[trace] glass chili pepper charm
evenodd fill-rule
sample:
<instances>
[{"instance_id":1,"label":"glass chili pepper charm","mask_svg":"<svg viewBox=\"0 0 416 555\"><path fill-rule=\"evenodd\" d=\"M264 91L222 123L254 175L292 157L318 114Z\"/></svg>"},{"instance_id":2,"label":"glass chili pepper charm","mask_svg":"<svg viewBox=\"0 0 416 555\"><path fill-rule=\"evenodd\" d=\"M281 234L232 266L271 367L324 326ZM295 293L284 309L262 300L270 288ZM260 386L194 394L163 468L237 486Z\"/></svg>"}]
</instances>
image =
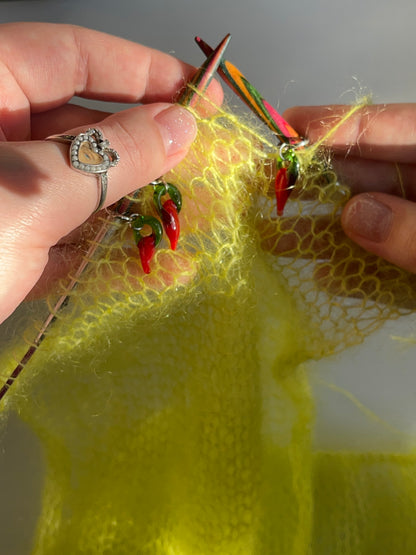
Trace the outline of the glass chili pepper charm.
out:
<instances>
[{"instance_id":1,"label":"glass chili pepper charm","mask_svg":"<svg viewBox=\"0 0 416 555\"><path fill-rule=\"evenodd\" d=\"M299 174L299 163L293 148L288 145L283 145L280 151L280 160L278 163L278 169L275 180L275 191L277 211L278 216L282 216L285 206L291 191L295 185Z\"/></svg>"},{"instance_id":2,"label":"glass chili pepper charm","mask_svg":"<svg viewBox=\"0 0 416 555\"><path fill-rule=\"evenodd\" d=\"M287 201L290 193L288 186L288 182L287 167L281 167L277 172L275 180L275 191L277 212L278 216L282 215Z\"/></svg>"},{"instance_id":3,"label":"glass chili pepper charm","mask_svg":"<svg viewBox=\"0 0 416 555\"><path fill-rule=\"evenodd\" d=\"M177 208L175 204L172 199L169 199L163 203L161 211L161 216L164 229L169 240L170 244L172 250L176 250L177 245L180 232L180 225Z\"/></svg>"},{"instance_id":4,"label":"glass chili pepper charm","mask_svg":"<svg viewBox=\"0 0 416 555\"><path fill-rule=\"evenodd\" d=\"M285 152L284 157L280 151L280 158L275 183L276 198L278 215L281 216L291 191L294 187L299 173L299 165L296 158L295 150L303 147L305 142L286 120L265 100L259 92L247 79L236 66L221 57L218 66L218 73L225 82L241 99L269 128L276 136ZM196 37L196 42L206 56L212 57L218 48L214 50L204 41L200 37Z\"/></svg>"},{"instance_id":5,"label":"glass chili pepper charm","mask_svg":"<svg viewBox=\"0 0 416 555\"><path fill-rule=\"evenodd\" d=\"M149 216L137 215L132 219L131 224L137 246L138 246L140 258L143 270L146 274L150 274L150 262L154 255L156 248L160 242L163 234L162 226L156 218ZM142 231L145 226L149 226L152 231L150 235L143 235Z\"/></svg>"},{"instance_id":6,"label":"glass chili pepper charm","mask_svg":"<svg viewBox=\"0 0 416 555\"><path fill-rule=\"evenodd\" d=\"M170 242L171 249L174 250L176 249L180 232L180 224L178 215L182 206L182 198L178 189L170 183L159 183L155 185L154 194L154 201L162 220L163 227ZM166 194L170 197L165 200L162 199Z\"/></svg>"},{"instance_id":7,"label":"glass chili pepper charm","mask_svg":"<svg viewBox=\"0 0 416 555\"><path fill-rule=\"evenodd\" d=\"M150 260L152 259L156 249L155 239L153 234L141 238L138 244L139 252L142 266L143 270L146 274L150 274Z\"/></svg>"}]
</instances>

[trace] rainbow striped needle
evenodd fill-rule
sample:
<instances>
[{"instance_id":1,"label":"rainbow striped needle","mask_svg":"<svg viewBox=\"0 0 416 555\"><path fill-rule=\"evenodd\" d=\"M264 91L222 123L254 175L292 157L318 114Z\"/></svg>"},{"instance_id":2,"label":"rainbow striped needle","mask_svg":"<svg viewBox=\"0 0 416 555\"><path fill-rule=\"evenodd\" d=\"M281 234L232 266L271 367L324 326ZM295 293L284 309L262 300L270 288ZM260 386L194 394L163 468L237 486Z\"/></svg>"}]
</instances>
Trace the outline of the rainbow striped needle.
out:
<instances>
[{"instance_id":1,"label":"rainbow striped needle","mask_svg":"<svg viewBox=\"0 0 416 555\"><path fill-rule=\"evenodd\" d=\"M197 71L194 77L190 83L193 86L187 88L182 96L179 100L179 103L186 106L194 107L200 98L198 93L202 93L206 90L214 75L221 63L223 55L231 39L231 35L229 33L214 50L210 48L210 52L206 54L207 58L200 68Z\"/></svg>"},{"instance_id":2,"label":"rainbow striped needle","mask_svg":"<svg viewBox=\"0 0 416 555\"><path fill-rule=\"evenodd\" d=\"M218 71L219 74L226 83L241 99L277 136L281 142L293 145L302 141L298 134L266 100L261 95L257 90L233 64L226 60L220 60ZM195 41L206 56L211 56L215 51L204 41L200 37L196 37ZM228 39L231 35L227 35Z\"/></svg>"}]
</instances>

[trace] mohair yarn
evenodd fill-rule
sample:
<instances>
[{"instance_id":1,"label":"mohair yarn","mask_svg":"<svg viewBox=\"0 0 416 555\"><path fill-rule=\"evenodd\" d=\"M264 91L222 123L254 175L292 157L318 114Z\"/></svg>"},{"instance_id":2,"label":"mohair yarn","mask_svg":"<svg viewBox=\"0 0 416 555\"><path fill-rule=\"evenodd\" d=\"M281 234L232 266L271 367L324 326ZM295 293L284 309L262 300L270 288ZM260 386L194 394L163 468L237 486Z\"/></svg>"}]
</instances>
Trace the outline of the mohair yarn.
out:
<instances>
[{"instance_id":1,"label":"mohair yarn","mask_svg":"<svg viewBox=\"0 0 416 555\"><path fill-rule=\"evenodd\" d=\"M34 554L267 555L415 553L416 460L413 444L404 453L319 451L314 445L315 402L310 383L310 363L359 343L389 319L413 313L416 300L415 277L356 247L343 234L338 217L349 193L329 168L328 155L318 146L305 147L299 154L303 178L280 219L275 214L271 184L277 146L254 124L222 108L209 118L199 117L199 135L186 160L165 178L182 191L181 235L177 252L170 251L167 244L155 254L150 275L143 275L129 224L116 218L109 220L107 233L37 352L0 405L3 419L13 410L34 429L43 446L47 464L42 507L33 548ZM36 322L11 342L1 357L0 374L3 382L22 356L59 292L54 291L46 301L35 302ZM137 213L152 212L151 189L142 191L137 200ZM81 251L92 237L98 222L85 224Z\"/></svg>"}]
</instances>

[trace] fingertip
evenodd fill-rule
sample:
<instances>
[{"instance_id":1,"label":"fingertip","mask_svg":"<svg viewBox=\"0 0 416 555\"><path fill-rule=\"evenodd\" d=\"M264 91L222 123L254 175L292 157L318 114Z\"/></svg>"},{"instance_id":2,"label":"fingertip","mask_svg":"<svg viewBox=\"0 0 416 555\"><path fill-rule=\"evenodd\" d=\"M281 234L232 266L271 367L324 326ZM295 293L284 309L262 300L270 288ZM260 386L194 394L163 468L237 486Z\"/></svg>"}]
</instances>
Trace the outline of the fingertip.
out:
<instances>
[{"instance_id":1,"label":"fingertip","mask_svg":"<svg viewBox=\"0 0 416 555\"><path fill-rule=\"evenodd\" d=\"M224 93L221 84L217 80L213 79L209 84L206 90L195 94L202 95L198 96L196 101L191 105L199 117L203 118L207 118L214 115L222 104L224 99Z\"/></svg>"},{"instance_id":2,"label":"fingertip","mask_svg":"<svg viewBox=\"0 0 416 555\"><path fill-rule=\"evenodd\" d=\"M373 253L410 272L416 273L416 205L412 202L382 193L363 193L352 198L345 207L341 219L342 226L348 237L368 251Z\"/></svg>"},{"instance_id":3,"label":"fingertip","mask_svg":"<svg viewBox=\"0 0 416 555\"><path fill-rule=\"evenodd\" d=\"M387 240L391 231L393 223L393 212L387 200L383 201L372 194L364 193L352 198L347 204L343 212L341 220L344 230L350 237L358 240L362 239L369 242L376 243L382 243Z\"/></svg>"},{"instance_id":4,"label":"fingertip","mask_svg":"<svg viewBox=\"0 0 416 555\"><path fill-rule=\"evenodd\" d=\"M294 107L287 108L282 114L285 119L290 120L291 120L297 117L300 112L304 109L304 107L298 106L292 106Z\"/></svg>"},{"instance_id":5,"label":"fingertip","mask_svg":"<svg viewBox=\"0 0 416 555\"><path fill-rule=\"evenodd\" d=\"M197 130L196 122L194 116L185 108L178 105L173 105L155 115L154 120L157 125L162 138L167 158L186 153L196 136Z\"/></svg>"},{"instance_id":6,"label":"fingertip","mask_svg":"<svg viewBox=\"0 0 416 555\"><path fill-rule=\"evenodd\" d=\"M309 107L295 106L287 109L283 112L282 116L299 134L304 135L306 131L307 124L309 123L309 114L308 116Z\"/></svg>"},{"instance_id":7,"label":"fingertip","mask_svg":"<svg viewBox=\"0 0 416 555\"><path fill-rule=\"evenodd\" d=\"M214 106L221 106L223 102L224 96L224 92L222 87L219 81L214 78L210 83L208 87L206 92L209 99Z\"/></svg>"}]
</instances>

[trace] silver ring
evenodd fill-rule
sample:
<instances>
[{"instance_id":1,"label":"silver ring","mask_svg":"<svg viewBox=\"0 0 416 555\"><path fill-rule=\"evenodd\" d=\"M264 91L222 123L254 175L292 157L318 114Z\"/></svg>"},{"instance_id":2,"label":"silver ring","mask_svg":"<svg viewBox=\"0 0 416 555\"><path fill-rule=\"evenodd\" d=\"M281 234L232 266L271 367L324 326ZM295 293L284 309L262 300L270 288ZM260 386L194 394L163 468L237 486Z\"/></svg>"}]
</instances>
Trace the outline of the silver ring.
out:
<instances>
[{"instance_id":1,"label":"silver ring","mask_svg":"<svg viewBox=\"0 0 416 555\"><path fill-rule=\"evenodd\" d=\"M69 159L71 168L82 173L89 174L93 174L97 176L99 188L98 202L96 207L94 213L100 210L104 204L106 198L108 181L107 170L118 163L120 158L117 152L113 149L109 148L109 142L105 140L101 131L96 128L91 128L77 135L54 135L50 136L45 139L68 144L70 143Z\"/></svg>"}]
</instances>

